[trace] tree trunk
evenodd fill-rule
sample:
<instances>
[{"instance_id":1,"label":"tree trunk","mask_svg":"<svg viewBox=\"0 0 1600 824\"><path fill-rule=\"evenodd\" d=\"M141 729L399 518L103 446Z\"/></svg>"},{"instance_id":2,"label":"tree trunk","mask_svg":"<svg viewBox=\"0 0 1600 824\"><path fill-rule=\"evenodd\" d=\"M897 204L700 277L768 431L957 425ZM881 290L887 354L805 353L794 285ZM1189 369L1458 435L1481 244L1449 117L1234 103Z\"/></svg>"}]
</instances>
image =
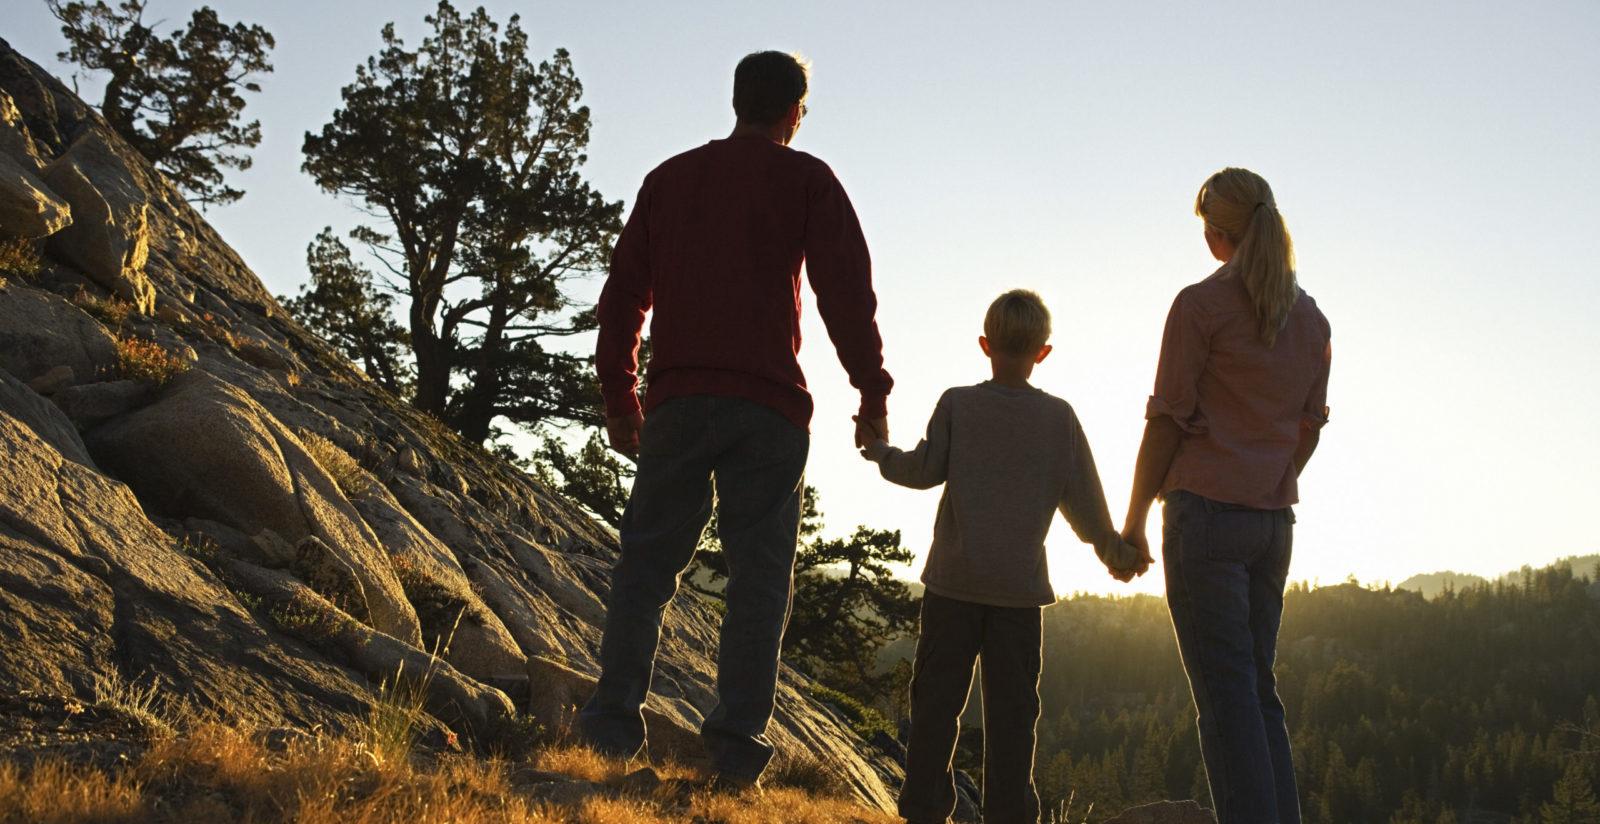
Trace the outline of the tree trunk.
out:
<instances>
[{"instance_id":1,"label":"tree trunk","mask_svg":"<svg viewBox=\"0 0 1600 824\"><path fill-rule=\"evenodd\" d=\"M415 408L443 420L449 389L450 365L448 355L448 343L437 336L431 327L431 319L425 318L420 322L414 305L411 319L413 351L415 356L417 374L412 403Z\"/></svg>"}]
</instances>

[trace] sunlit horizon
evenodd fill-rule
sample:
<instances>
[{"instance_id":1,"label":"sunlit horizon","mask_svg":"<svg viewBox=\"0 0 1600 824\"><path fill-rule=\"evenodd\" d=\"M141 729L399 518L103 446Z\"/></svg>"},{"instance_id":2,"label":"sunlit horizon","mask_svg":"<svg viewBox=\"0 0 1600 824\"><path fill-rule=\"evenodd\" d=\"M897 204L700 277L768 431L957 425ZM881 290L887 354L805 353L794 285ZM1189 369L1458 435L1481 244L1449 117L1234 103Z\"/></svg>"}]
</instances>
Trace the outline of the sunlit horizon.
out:
<instances>
[{"instance_id":1,"label":"sunlit horizon","mask_svg":"<svg viewBox=\"0 0 1600 824\"><path fill-rule=\"evenodd\" d=\"M1600 72L1600 5L1570 1L1511 7L1349 5L1290 8L1272 4L1114 6L917 4L698 4L691 10L644 4L486 2L497 21L521 12L536 60L563 46L571 52L594 123L585 176L604 196L630 206L643 175L665 158L729 132L732 66L755 48L795 49L814 61L809 113L793 145L830 163L854 201L873 254L887 367L897 382L888 404L894 443L914 446L941 391L989 376L975 341L987 301L1012 286L1039 290L1055 316L1055 352L1038 370L1034 384L1073 403L1094 449L1114 521L1121 522L1164 317L1176 291L1214 270L1191 210L1195 188L1218 167L1245 165L1271 182L1296 244L1301 282L1333 324L1332 419L1302 481L1292 581L1379 584L1446 570L1488 577L1600 551L1587 515L1599 491L1600 440L1590 419L1600 406L1600 231L1600 100L1590 88ZM265 131L251 170L228 177L247 197L205 215L276 295L291 295L306 280L305 247L325 224L345 232L363 219L350 203L321 193L300 169L302 134L327 122L358 63L377 51L387 21L415 45L434 2L261 3L209 2L226 19L262 23L276 36L275 67L245 110ZM891 487L850 446L854 398L806 290L802 364L817 401L808 481L819 489L828 537L865 525L902 531L906 546L925 553L939 494ZM1130 586L1115 583L1059 518L1048 541L1057 595L1161 593L1160 565ZM41 2L15 2L0 36L70 84L57 24ZM152 0L150 16L177 20L199 3ZM1159 509L1148 530L1158 545Z\"/></svg>"}]
</instances>

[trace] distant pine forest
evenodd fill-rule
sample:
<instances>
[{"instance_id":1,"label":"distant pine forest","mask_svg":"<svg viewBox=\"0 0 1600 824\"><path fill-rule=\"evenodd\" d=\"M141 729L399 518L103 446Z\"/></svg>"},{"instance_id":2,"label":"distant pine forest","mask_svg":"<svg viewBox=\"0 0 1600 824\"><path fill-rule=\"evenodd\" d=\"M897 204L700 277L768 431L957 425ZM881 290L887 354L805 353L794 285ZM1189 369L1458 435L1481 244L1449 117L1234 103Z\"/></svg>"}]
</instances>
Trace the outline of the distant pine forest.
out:
<instances>
[{"instance_id":1,"label":"distant pine forest","mask_svg":"<svg viewBox=\"0 0 1600 824\"><path fill-rule=\"evenodd\" d=\"M1593 581L1600 556L1589 556L1455 588L1433 576L1408 581L1415 589L1368 588L1354 583L1313 589L1297 585L1287 594L1277 670L1294 745L1305 821L1309 824L1600 823L1600 584ZM1131 805L1163 799L1196 798L1208 804L1191 703L1163 600L1154 597L1106 598L1079 595L1045 610L1045 658L1036 778L1049 809L1062 821L1099 821ZM963 741L962 766L976 773L982 733L975 729Z\"/></svg>"}]
</instances>

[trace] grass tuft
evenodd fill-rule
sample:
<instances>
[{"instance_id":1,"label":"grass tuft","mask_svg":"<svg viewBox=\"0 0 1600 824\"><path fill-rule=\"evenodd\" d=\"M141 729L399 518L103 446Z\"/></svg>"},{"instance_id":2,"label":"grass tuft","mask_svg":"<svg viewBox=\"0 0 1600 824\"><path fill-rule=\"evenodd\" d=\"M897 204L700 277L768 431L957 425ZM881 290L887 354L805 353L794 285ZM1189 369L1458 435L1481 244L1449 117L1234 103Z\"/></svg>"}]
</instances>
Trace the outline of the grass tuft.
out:
<instances>
[{"instance_id":1,"label":"grass tuft","mask_svg":"<svg viewBox=\"0 0 1600 824\"><path fill-rule=\"evenodd\" d=\"M29 239L0 239L0 285L4 285L5 276L10 276L25 280L31 279L39 273L42 264L37 241Z\"/></svg>"},{"instance_id":2,"label":"grass tuft","mask_svg":"<svg viewBox=\"0 0 1600 824\"><path fill-rule=\"evenodd\" d=\"M159 680L152 675L147 682L141 684L139 679L127 681L118 670L113 669L103 673L96 673L91 686L94 703L101 707L120 711L139 720L154 734L171 734L172 728L168 721L170 707L165 702Z\"/></svg>"},{"instance_id":3,"label":"grass tuft","mask_svg":"<svg viewBox=\"0 0 1600 824\"><path fill-rule=\"evenodd\" d=\"M341 448L325 437L310 431L300 431L299 439L313 459L329 474L346 497L352 499L368 494L372 488L372 477L364 471L356 460Z\"/></svg>"}]
</instances>

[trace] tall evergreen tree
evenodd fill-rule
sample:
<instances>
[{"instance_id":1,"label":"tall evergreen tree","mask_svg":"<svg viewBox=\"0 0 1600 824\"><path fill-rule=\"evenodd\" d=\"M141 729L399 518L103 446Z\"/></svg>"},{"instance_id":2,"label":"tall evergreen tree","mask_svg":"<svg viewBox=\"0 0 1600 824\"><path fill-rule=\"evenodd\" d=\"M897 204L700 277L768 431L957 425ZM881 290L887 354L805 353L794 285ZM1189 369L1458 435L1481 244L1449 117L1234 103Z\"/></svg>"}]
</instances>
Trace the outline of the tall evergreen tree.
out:
<instances>
[{"instance_id":1,"label":"tall evergreen tree","mask_svg":"<svg viewBox=\"0 0 1600 824\"><path fill-rule=\"evenodd\" d=\"M415 50L407 47L390 24L383 28L383 49L357 68L356 81L342 89L343 104L320 132L305 135L303 167L325 191L350 196L384 222L354 232L393 277L404 308L415 376L410 401L476 443L490 438L498 417L528 429L546 421L601 422L598 388L587 360L547 347L552 340L594 329L594 314L573 302L565 286L602 269L621 223L621 202L607 202L580 176L590 132L589 110L578 103L583 90L565 49L536 65L528 56L528 38L515 15L503 29L481 8L465 16L445 1L426 20L432 31Z\"/></svg>"}]
</instances>

